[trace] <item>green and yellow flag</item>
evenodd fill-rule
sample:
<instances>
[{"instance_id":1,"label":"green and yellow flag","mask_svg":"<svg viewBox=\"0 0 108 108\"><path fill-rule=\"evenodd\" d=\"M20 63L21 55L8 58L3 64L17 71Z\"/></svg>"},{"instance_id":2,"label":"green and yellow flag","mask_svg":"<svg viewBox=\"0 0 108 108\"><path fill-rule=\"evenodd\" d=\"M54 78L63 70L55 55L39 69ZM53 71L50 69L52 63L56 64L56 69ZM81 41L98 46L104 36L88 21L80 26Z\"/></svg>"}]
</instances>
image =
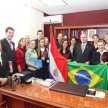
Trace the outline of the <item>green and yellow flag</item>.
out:
<instances>
[{"instance_id":1,"label":"green and yellow flag","mask_svg":"<svg viewBox=\"0 0 108 108\"><path fill-rule=\"evenodd\" d=\"M104 63L96 65L89 65L80 63L68 62L68 82L71 83L82 85L87 85L91 88L94 88L103 89L107 90L108 74L106 73L108 73L107 69L108 71L108 66Z\"/></svg>"}]
</instances>

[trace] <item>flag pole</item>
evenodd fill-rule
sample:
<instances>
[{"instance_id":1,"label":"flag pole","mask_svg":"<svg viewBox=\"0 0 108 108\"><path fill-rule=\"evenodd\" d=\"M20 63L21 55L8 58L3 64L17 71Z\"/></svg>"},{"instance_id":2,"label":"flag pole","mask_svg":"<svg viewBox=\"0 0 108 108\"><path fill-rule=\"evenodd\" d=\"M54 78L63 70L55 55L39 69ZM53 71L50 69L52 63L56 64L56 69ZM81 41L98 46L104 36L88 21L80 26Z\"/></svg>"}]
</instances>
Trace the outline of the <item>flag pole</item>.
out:
<instances>
[{"instance_id":1,"label":"flag pole","mask_svg":"<svg viewBox=\"0 0 108 108\"><path fill-rule=\"evenodd\" d=\"M50 30L53 30L52 29L52 25L50 25ZM50 40L51 38L51 31L50 32Z\"/></svg>"}]
</instances>

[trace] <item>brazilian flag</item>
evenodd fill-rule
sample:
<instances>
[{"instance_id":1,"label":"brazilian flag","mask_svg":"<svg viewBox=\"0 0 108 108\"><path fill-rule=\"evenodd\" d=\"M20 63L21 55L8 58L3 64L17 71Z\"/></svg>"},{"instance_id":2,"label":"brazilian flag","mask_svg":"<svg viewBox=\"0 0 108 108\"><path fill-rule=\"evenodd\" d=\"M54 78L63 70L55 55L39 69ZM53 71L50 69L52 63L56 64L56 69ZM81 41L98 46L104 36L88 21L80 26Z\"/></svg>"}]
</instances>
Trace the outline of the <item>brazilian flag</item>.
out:
<instances>
[{"instance_id":1,"label":"brazilian flag","mask_svg":"<svg viewBox=\"0 0 108 108\"><path fill-rule=\"evenodd\" d=\"M82 85L87 85L91 88L94 88L107 90L108 74L106 73L108 73L107 69L108 71L108 66L104 63L96 65L89 65L80 63L68 62L68 83L72 83Z\"/></svg>"}]
</instances>

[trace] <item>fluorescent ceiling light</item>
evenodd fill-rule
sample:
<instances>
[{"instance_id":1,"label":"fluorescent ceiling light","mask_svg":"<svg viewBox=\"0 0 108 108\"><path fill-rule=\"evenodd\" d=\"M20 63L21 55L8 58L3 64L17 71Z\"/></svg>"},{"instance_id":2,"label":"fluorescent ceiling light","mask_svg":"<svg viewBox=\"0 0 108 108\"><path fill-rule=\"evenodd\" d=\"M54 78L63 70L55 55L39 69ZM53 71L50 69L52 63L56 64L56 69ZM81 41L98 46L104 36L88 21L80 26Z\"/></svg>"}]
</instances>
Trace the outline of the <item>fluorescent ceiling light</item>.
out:
<instances>
[{"instance_id":1,"label":"fluorescent ceiling light","mask_svg":"<svg viewBox=\"0 0 108 108\"><path fill-rule=\"evenodd\" d=\"M66 5L66 1L65 3L64 0L40 0L40 2L50 7L57 6Z\"/></svg>"}]
</instances>

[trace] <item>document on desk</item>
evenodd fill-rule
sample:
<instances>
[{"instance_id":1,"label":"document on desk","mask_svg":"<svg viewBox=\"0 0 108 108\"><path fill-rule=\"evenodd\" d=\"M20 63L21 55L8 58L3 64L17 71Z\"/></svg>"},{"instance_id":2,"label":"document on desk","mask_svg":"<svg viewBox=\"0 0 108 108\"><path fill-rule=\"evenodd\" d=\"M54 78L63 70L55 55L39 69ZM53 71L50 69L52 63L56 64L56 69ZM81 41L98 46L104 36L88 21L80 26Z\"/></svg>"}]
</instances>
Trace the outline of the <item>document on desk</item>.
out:
<instances>
[{"instance_id":1,"label":"document on desk","mask_svg":"<svg viewBox=\"0 0 108 108\"><path fill-rule=\"evenodd\" d=\"M103 91L97 91L94 89L88 89L86 96L93 97L105 98L105 92Z\"/></svg>"},{"instance_id":2,"label":"document on desk","mask_svg":"<svg viewBox=\"0 0 108 108\"><path fill-rule=\"evenodd\" d=\"M42 65L42 60L34 60L34 64L35 66L39 66L39 68L40 68L44 67Z\"/></svg>"}]
</instances>

